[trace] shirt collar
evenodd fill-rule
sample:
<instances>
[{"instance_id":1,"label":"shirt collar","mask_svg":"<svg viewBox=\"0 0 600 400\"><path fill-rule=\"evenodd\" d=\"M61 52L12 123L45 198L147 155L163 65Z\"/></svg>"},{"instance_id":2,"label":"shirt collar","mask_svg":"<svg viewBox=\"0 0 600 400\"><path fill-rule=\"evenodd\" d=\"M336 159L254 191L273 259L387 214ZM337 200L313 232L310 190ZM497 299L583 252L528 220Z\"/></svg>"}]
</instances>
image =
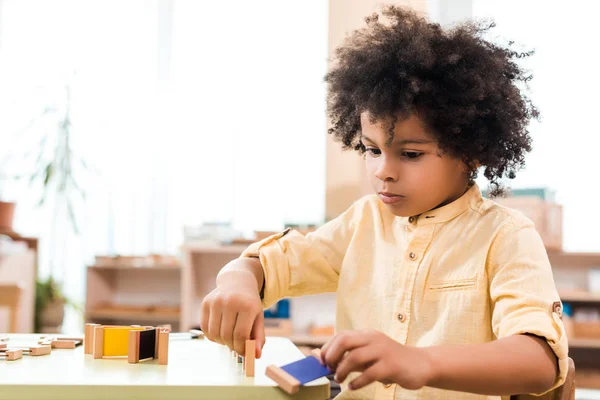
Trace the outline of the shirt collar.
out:
<instances>
[{"instance_id":1,"label":"shirt collar","mask_svg":"<svg viewBox=\"0 0 600 400\"><path fill-rule=\"evenodd\" d=\"M454 201L446 205L413 217L403 217L407 224L414 226L420 226L446 222L460 215L470 208L476 208L482 201L482 197L480 189L477 184L473 184L463 195Z\"/></svg>"}]
</instances>

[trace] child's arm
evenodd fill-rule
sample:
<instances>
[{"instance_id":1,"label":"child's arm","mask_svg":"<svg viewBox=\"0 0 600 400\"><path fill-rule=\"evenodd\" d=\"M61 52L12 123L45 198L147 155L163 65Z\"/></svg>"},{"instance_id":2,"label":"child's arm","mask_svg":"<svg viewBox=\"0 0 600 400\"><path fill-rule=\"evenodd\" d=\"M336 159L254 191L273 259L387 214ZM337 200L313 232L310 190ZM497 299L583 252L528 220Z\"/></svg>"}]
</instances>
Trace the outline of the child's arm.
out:
<instances>
[{"instance_id":1,"label":"child's arm","mask_svg":"<svg viewBox=\"0 0 600 400\"><path fill-rule=\"evenodd\" d=\"M335 291L343 259L357 219L369 213L363 213L359 207L365 207L365 200L357 202L348 210L337 218L320 227L317 231L305 236L295 231L287 230L264 239L249 246L238 259L232 261L219 272L216 282L218 286L202 301L202 313L201 326L208 339L224 344L242 354L246 339L255 338L257 346L257 357L260 357L264 341L264 327L263 310L285 297L290 297Z\"/></svg>"},{"instance_id":2,"label":"child's arm","mask_svg":"<svg viewBox=\"0 0 600 400\"><path fill-rule=\"evenodd\" d=\"M526 335L516 335L488 343L461 345L444 345L422 348L404 346L380 332L374 331L342 332L324 346L321 353L323 361L332 369L336 371L336 380L343 382L350 372L362 372L362 374L350 382L350 389L358 389L375 381L398 384L405 388L413 390L426 386L444 389L488 395L508 395L524 393L542 393L549 389L556 380L558 372L556 357L544 339Z\"/></svg>"},{"instance_id":3,"label":"child's arm","mask_svg":"<svg viewBox=\"0 0 600 400\"><path fill-rule=\"evenodd\" d=\"M493 395L504 395L538 393L542 393L550 389L555 382L558 375L557 357L544 339L528 335L516 335L493 342L482 344L451 346L437 346L424 349L431 362L432 369L426 385L439 388Z\"/></svg>"}]
</instances>

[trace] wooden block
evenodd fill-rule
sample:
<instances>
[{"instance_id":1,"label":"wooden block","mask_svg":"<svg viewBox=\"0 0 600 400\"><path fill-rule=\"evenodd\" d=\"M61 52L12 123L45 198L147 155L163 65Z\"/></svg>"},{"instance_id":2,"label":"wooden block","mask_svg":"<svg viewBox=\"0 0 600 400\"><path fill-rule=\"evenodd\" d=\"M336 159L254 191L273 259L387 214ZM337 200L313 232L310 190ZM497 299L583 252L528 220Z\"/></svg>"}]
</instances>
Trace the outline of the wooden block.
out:
<instances>
[{"instance_id":1,"label":"wooden block","mask_svg":"<svg viewBox=\"0 0 600 400\"><path fill-rule=\"evenodd\" d=\"M94 346L94 336L95 332L94 327L99 326L98 324L86 323L84 329L84 354L93 354Z\"/></svg>"},{"instance_id":2,"label":"wooden block","mask_svg":"<svg viewBox=\"0 0 600 400\"><path fill-rule=\"evenodd\" d=\"M299 392L300 382L292 376L278 367L272 365L267 367L266 372L266 376L276 382L278 386L288 393L293 394Z\"/></svg>"},{"instance_id":3,"label":"wooden block","mask_svg":"<svg viewBox=\"0 0 600 400\"><path fill-rule=\"evenodd\" d=\"M129 345L128 356L128 363L138 363L139 361L140 334L140 331L132 330L129 333L129 342L128 347Z\"/></svg>"},{"instance_id":4,"label":"wooden block","mask_svg":"<svg viewBox=\"0 0 600 400\"><path fill-rule=\"evenodd\" d=\"M245 349L244 365L245 373L245 377L254 377L255 373L255 366L256 344L256 340L246 340Z\"/></svg>"},{"instance_id":5,"label":"wooden block","mask_svg":"<svg viewBox=\"0 0 600 400\"><path fill-rule=\"evenodd\" d=\"M300 360L280 367L272 365L267 367L266 375L274 381L285 391L290 394L297 392L300 386L319 378L329 375L333 372L326 366L322 364L320 360L313 356L308 356Z\"/></svg>"},{"instance_id":6,"label":"wooden block","mask_svg":"<svg viewBox=\"0 0 600 400\"><path fill-rule=\"evenodd\" d=\"M52 340L50 344L52 348L59 349L75 349L77 345L81 343L81 342L73 340L64 340L60 339L62 340Z\"/></svg>"},{"instance_id":7,"label":"wooden block","mask_svg":"<svg viewBox=\"0 0 600 400\"><path fill-rule=\"evenodd\" d=\"M159 354L160 347L159 346L160 332L164 329L160 328L156 328L158 329L155 329L155 345L154 358L158 358ZM167 331L170 332L170 330Z\"/></svg>"},{"instance_id":8,"label":"wooden block","mask_svg":"<svg viewBox=\"0 0 600 400\"><path fill-rule=\"evenodd\" d=\"M0 349L5 349L7 348L7 344L5 343L0 343Z\"/></svg>"},{"instance_id":9,"label":"wooden block","mask_svg":"<svg viewBox=\"0 0 600 400\"><path fill-rule=\"evenodd\" d=\"M33 346L29 348L29 355L32 356L37 356L46 355L51 353L51 346L41 345L37 345L39 346Z\"/></svg>"},{"instance_id":10,"label":"wooden block","mask_svg":"<svg viewBox=\"0 0 600 400\"><path fill-rule=\"evenodd\" d=\"M101 326L95 326L91 329L93 329L93 338L94 336L93 345L93 358L98 359L102 358L103 354L104 340L104 328Z\"/></svg>"},{"instance_id":11,"label":"wooden block","mask_svg":"<svg viewBox=\"0 0 600 400\"><path fill-rule=\"evenodd\" d=\"M168 365L168 354L169 336L169 332L165 330L161 330L158 334L159 338L158 340L159 342L158 357L160 365Z\"/></svg>"},{"instance_id":12,"label":"wooden block","mask_svg":"<svg viewBox=\"0 0 600 400\"><path fill-rule=\"evenodd\" d=\"M12 361L23 358L22 357L22 350L20 349L16 349L18 350L7 350L5 353L7 362L8 361Z\"/></svg>"}]
</instances>

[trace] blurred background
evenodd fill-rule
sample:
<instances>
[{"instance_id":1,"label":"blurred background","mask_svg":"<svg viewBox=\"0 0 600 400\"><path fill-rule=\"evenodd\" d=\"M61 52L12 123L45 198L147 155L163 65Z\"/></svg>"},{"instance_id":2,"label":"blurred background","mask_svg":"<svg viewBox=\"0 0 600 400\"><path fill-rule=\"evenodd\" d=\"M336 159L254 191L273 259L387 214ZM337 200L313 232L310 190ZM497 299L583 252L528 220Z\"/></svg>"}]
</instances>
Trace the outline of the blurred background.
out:
<instances>
[{"instance_id":1,"label":"blurred background","mask_svg":"<svg viewBox=\"0 0 600 400\"><path fill-rule=\"evenodd\" d=\"M324 76L332 50L382 2L371 0L341 0L293 2L271 0L218 2L173 0L65 1L0 0L0 300L0 332L82 332L84 322L169 324L176 331L198 326L199 303L212 288L217 271L251 242L290 226L307 233L339 214L368 191L361 159L355 154L344 152L327 135ZM593 182L600 142L593 100L600 87L595 59L597 24L593 1L574 0L570 2L467 0L392 1L409 6L447 27L469 18L491 18L497 23L488 38L499 43L514 41L525 50L535 49L536 55L523 63L534 74L530 96L542 113L541 121L530 124L534 147L525 167L509 185L514 192L502 201L531 217L545 242L565 308L565 322L577 371L578 396L594 396L593 388L600 389L600 239L595 228L600 225L600 215L594 211L600 190ZM333 333L335 294L283 300L266 314L270 334L288 336L299 346L318 346ZM477 181L485 189L485 179Z\"/></svg>"}]
</instances>

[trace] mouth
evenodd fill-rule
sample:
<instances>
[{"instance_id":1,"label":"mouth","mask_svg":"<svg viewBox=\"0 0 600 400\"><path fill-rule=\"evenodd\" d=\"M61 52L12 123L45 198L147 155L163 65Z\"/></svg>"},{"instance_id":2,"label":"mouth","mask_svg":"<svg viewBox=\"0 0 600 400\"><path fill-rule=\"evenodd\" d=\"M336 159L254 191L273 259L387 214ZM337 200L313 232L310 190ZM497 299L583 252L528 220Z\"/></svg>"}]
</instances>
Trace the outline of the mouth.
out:
<instances>
[{"instance_id":1,"label":"mouth","mask_svg":"<svg viewBox=\"0 0 600 400\"><path fill-rule=\"evenodd\" d=\"M405 197L401 195L393 193L387 192L379 192L378 194L383 203L388 204L394 204L399 202L406 198Z\"/></svg>"}]
</instances>

